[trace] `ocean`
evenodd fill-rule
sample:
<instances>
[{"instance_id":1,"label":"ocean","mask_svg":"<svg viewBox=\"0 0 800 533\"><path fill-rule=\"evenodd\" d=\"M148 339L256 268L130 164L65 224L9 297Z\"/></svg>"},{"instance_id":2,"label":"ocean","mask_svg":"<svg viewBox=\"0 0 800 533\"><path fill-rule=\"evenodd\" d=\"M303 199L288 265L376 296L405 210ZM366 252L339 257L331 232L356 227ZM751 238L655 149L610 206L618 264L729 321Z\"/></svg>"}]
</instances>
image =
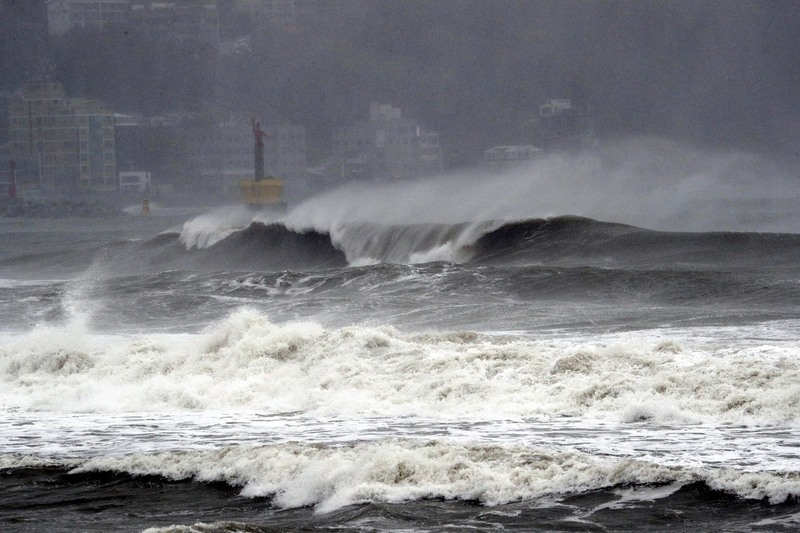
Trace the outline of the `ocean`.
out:
<instances>
[{"instance_id":1,"label":"ocean","mask_svg":"<svg viewBox=\"0 0 800 533\"><path fill-rule=\"evenodd\" d=\"M800 240L798 232L708 229L669 231L608 217L571 216L572 211L534 216L413 216L407 220L325 213L323 206L348 194L305 203L282 214L258 213L234 206L196 212L153 207L153 215L113 219L0 220L0 531L62 531L237 532L299 531L796 531L800 526ZM385 205L408 200L387 194Z\"/></svg>"}]
</instances>

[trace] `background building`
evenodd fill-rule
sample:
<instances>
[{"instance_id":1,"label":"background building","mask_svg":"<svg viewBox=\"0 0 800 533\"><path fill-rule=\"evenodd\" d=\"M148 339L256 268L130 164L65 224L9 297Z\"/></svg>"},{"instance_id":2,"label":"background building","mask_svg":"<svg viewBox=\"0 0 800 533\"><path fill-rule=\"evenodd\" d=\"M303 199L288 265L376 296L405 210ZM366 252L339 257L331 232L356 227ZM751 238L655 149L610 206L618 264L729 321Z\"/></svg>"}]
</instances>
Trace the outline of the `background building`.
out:
<instances>
[{"instance_id":1,"label":"background building","mask_svg":"<svg viewBox=\"0 0 800 533\"><path fill-rule=\"evenodd\" d=\"M588 148L595 147L597 143L594 131L594 119L588 106L579 106L570 99L551 99L539 106L538 116L534 123L537 142L548 149L559 148Z\"/></svg>"},{"instance_id":2,"label":"background building","mask_svg":"<svg viewBox=\"0 0 800 533\"><path fill-rule=\"evenodd\" d=\"M103 103L89 100L67 98L61 85L56 83L39 83L30 85L24 90L21 98L12 102L9 107L9 152L12 157L34 162L39 168L39 182L44 189L67 193L91 190L117 190L114 115Z\"/></svg>"},{"instance_id":3,"label":"background building","mask_svg":"<svg viewBox=\"0 0 800 533\"><path fill-rule=\"evenodd\" d=\"M166 189L185 186L184 181L191 179L186 170L186 136L183 124L186 117L182 115L164 115L148 117L133 115L116 115L115 126L117 142L117 162L119 174L131 172L148 172L155 190L162 191Z\"/></svg>"},{"instance_id":4,"label":"background building","mask_svg":"<svg viewBox=\"0 0 800 533\"><path fill-rule=\"evenodd\" d=\"M204 115L177 114L151 117L119 115L116 120L119 172L148 172L155 190L169 195L170 191L181 194L215 196L221 199L243 179L252 179L254 175L254 141L250 117L236 116L220 122ZM265 174L288 178L304 176L306 164L305 130L302 126L286 124L262 125L267 135L265 139Z\"/></svg>"},{"instance_id":5,"label":"background building","mask_svg":"<svg viewBox=\"0 0 800 533\"><path fill-rule=\"evenodd\" d=\"M437 133L423 131L415 120L402 118L401 109L385 104L372 103L370 107L370 117L368 121L359 122L350 127L339 130L334 135L333 145L335 164L343 177L369 177L373 178L406 177L436 172L442 170L442 156Z\"/></svg>"},{"instance_id":6,"label":"background building","mask_svg":"<svg viewBox=\"0 0 800 533\"><path fill-rule=\"evenodd\" d=\"M318 12L318 0L237 0L235 4L236 10L241 13L246 13L255 22L260 25L283 27L289 29L296 29L307 25Z\"/></svg>"},{"instance_id":7,"label":"background building","mask_svg":"<svg viewBox=\"0 0 800 533\"><path fill-rule=\"evenodd\" d=\"M89 29L104 30L115 27L138 31L147 38L184 42L212 43L216 45L219 41L219 14L216 0L172 0L168 1L148 0L48 0L47 5L47 16L48 30L51 35L62 35L74 29Z\"/></svg>"},{"instance_id":8,"label":"background building","mask_svg":"<svg viewBox=\"0 0 800 533\"><path fill-rule=\"evenodd\" d=\"M129 16L131 28L141 31L145 37L182 42L210 43L216 46L219 42L219 14L216 0L176 0L166 1L144 0L130 0L130 12Z\"/></svg>"},{"instance_id":9,"label":"background building","mask_svg":"<svg viewBox=\"0 0 800 533\"><path fill-rule=\"evenodd\" d=\"M235 185L242 179L252 179L254 175L254 141L250 119L243 117L235 117L220 123L210 124L204 123L188 126L186 130L187 148L187 167L198 182L199 187L207 190L222 189ZM285 178L298 176L304 173L306 165L305 131L302 126L286 124L270 124L261 126L266 135L264 142L264 165L266 174Z\"/></svg>"},{"instance_id":10,"label":"background building","mask_svg":"<svg viewBox=\"0 0 800 533\"><path fill-rule=\"evenodd\" d=\"M130 6L130 0L47 0L47 14L48 30L51 35L61 35L75 28L105 29L111 25L123 25L127 23Z\"/></svg>"}]
</instances>

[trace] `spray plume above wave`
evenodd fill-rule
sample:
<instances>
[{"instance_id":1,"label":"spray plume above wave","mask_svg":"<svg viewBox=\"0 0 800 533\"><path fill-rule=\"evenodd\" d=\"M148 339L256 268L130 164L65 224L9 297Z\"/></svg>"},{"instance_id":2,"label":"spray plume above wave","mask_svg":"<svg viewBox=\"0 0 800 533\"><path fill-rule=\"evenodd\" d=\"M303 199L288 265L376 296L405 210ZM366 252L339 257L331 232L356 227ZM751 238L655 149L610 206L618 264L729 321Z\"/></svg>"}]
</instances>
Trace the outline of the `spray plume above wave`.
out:
<instances>
[{"instance_id":1,"label":"spray plume above wave","mask_svg":"<svg viewBox=\"0 0 800 533\"><path fill-rule=\"evenodd\" d=\"M392 225L360 223L340 224L328 233L324 231L292 229L281 222L264 223L254 222L242 229L229 229L205 249L199 243L209 241L210 237L182 234L181 240L196 243L195 247L177 255L183 259L196 258L213 265L242 270L250 268L273 269L314 269L387 263L398 264L418 264L438 261L503 265L532 265L646 268L676 268L712 269L721 267L750 268L768 263L773 268L791 267L800 258L800 236L792 234L733 233L693 233L663 232L569 216L512 221L487 221L479 223Z\"/></svg>"},{"instance_id":2,"label":"spray plume above wave","mask_svg":"<svg viewBox=\"0 0 800 533\"><path fill-rule=\"evenodd\" d=\"M286 216L286 226L296 231L313 230L334 235L338 226L362 223L390 225L451 224L497 220L521 220L573 215L667 231L761 231L800 232L800 219L790 200L798 198L793 171L753 155L704 151L674 142L657 139L637 139L608 144L592 152L580 153L553 153L527 164L501 171L467 170L418 180L362 184L354 183L315 197L295 207Z\"/></svg>"},{"instance_id":3,"label":"spray plume above wave","mask_svg":"<svg viewBox=\"0 0 800 533\"><path fill-rule=\"evenodd\" d=\"M419 180L347 185L302 202L282 217L253 215L240 208L221 209L185 223L179 238L189 251L204 249L214 259L235 257L248 264L248 254L257 254L269 267L300 268L387 263L414 264L434 261L467 262L569 262L569 258L606 259L608 265L648 265L726 261L752 261L766 253L782 264L797 244L791 237L744 234L734 237L716 233L700 235L664 233L682 231L800 231L800 217L787 200L793 193L782 170L755 157L739 154L708 154L669 142L650 139L620 143L587 155L552 154L526 166L495 173L464 172ZM293 259L282 265L280 258Z\"/></svg>"},{"instance_id":4,"label":"spray plume above wave","mask_svg":"<svg viewBox=\"0 0 800 533\"><path fill-rule=\"evenodd\" d=\"M604 267L697 265L704 268L721 263L746 266L760 260L779 266L797 260L797 238L786 234L759 235L752 232L800 232L796 187L790 186L787 171L752 156L703 152L665 141L651 139L618 143L585 155L551 154L526 166L495 173L468 171L418 180L346 185L302 202L283 215L253 212L243 207L224 207L192 218L179 229L142 242L118 242L93 251L10 253L0 264L21 273L59 267L79 271L89 266L92 257L102 255L110 271L123 274L169 270L306 270L385 263L412 264L440 261L463 263L584 265Z\"/></svg>"}]
</instances>

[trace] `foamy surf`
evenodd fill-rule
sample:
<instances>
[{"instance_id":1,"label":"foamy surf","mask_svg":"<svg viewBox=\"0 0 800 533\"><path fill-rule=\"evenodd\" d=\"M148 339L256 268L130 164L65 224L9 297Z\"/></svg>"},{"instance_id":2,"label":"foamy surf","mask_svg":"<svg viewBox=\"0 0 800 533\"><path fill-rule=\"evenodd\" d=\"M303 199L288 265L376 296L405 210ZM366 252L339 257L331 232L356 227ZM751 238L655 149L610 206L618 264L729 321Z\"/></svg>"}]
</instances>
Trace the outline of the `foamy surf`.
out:
<instances>
[{"instance_id":1,"label":"foamy surf","mask_svg":"<svg viewBox=\"0 0 800 533\"><path fill-rule=\"evenodd\" d=\"M613 504L621 507L632 501L663 499L689 483L703 483L712 489L745 499L768 500L774 504L800 496L800 479L796 472L751 472L725 466L665 465L632 457L613 457L539 447L534 444L495 444L419 439L390 439L332 446L295 443L264 446L233 446L210 450L177 451L151 454L110 455L61 463L73 474L96 472L117 472L135 476L157 476L171 480L191 480L204 483L223 482L236 488L247 498L268 497L272 505L285 509L312 506L319 512L329 512L346 506L371 502L398 503L435 498L474 501L489 506L618 488L620 498ZM29 457L0 455L0 469L32 468L36 463Z\"/></svg>"},{"instance_id":2,"label":"foamy surf","mask_svg":"<svg viewBox=\"0 0 800 533\"><path fill-rule=\"evenodd\" d=\"M274 220L228 208L185 221L137 218L125 228L42 222L22 247L15 227L4 233L0 302L0 484L0 528L38 531L54 525L69 530L157 527L165 531L215 532L308 529L529 530L532 523L546 530L682 529L791 530L798 504L798 362L800 330L797 234L672 233L573 216L533 217L531 210L511 219L443 212L438 220L366 218L347 201L326 212L328 198Z\"/></svg>"},{"instance_id":3,"label":"foamy surf","mask_svg":"<svg viewBox=\"0 0 800 533\"><path fill-rule=\"evenodd\" d=\"M257 310L243 309L197 334L105 335L92 333L80 319L65 326L41 326L25 334L4 334L0 355L0 374L5 383L0 398L1 408L93 412L160 411L179 409L251 409L266 413L301 412L323 416L358 415L500 418L550 416L656 423L689 423L700 422L748 424L797 423L800 368L794 356L799 348L796 340L774 338L730 345L719 338L703 338L710 330L699 330L695 339L684 329L679 337L670 338L668 332L618 334L588 339L542 339L462 332L404 333L390 327L349 327L329 329L310 322L274 323Z\"/></svg>"}]
</instances>

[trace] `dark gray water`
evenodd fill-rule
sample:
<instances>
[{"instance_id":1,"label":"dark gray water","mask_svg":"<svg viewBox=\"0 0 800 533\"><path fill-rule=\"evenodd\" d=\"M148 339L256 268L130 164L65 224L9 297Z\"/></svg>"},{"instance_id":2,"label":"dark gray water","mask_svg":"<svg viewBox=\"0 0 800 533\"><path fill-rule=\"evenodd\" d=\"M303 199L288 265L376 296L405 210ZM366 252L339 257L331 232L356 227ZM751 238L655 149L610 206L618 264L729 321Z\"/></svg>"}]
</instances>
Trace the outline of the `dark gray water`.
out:
<instances>
[{"instance_id":1,"label":"dark gray water","mask_svg":"<svg viewBox=\"0 0 800 533\"><path fill-rule=\"evenodd\" d=\"M301 229L277 220L211 223L202 216L176 213L169 217L50 221L0 221L0 528L12 531L136 531L154 527L173 531L396 530L532 530L587 531L664 530L793 531L800 525L800 409L800 236L795 234L718 232L694 233L659 232L576 217L415 225L350 224L326 231Z\"/></svg>"}]
</instances>

